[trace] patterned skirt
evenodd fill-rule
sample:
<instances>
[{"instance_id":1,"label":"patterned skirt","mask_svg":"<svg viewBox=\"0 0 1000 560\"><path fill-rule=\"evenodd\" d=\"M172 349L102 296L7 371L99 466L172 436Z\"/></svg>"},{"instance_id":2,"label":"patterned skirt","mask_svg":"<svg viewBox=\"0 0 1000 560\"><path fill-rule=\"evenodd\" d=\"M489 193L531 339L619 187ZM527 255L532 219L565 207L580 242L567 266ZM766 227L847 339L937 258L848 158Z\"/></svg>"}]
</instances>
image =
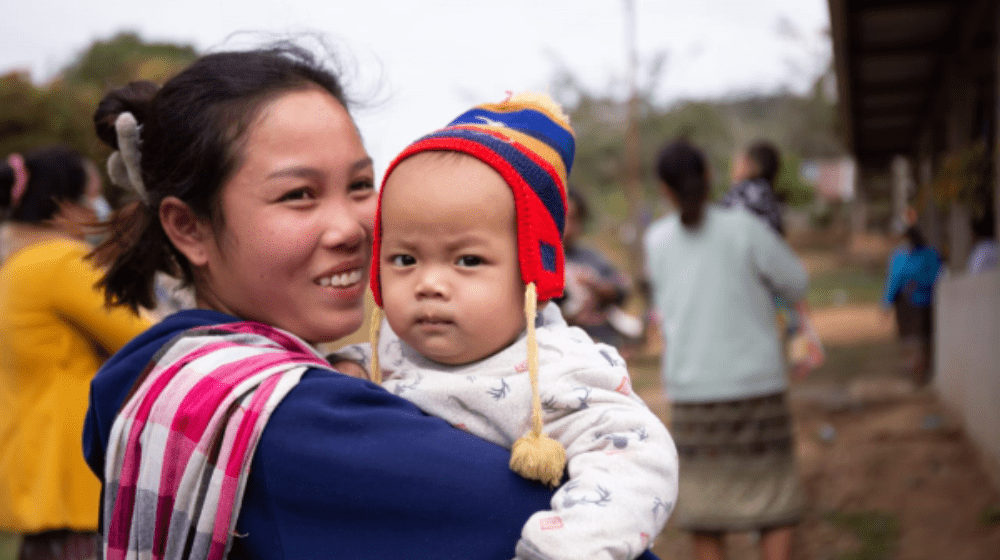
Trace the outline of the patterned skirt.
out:
<instances>
[{"instance_id":1,"label":"patterned skirt","mask_svg":"<svg viewBox=\"0 0 1000 560\"><path fill-rule=\"evenodd\" d=\"M720 532L760 529L796 524L804 511L804 495L797 475L790 415L784 392L748 399L702 403L673 403L671 417L671 432L677 447L680 461L678 502L673 517L679 528L689 531Z\"/></svg>"}]
</instances>

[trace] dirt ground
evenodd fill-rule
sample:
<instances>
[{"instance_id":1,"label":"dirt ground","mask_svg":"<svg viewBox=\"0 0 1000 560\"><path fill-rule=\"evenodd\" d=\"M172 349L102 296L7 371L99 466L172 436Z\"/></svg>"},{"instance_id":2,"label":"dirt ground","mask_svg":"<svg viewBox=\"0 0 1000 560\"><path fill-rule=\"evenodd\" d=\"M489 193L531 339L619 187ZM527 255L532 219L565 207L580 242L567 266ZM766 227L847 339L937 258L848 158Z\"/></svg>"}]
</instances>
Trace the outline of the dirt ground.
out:
<instances>
[{"instance_id":1,"label":"dirt ground","mask_svg":"<svg viewBox=\"0 0 1000 560\"><path fill-rule=\"evenodd\" d=\"M803 522L796 528L795 560L938 560L994 560L1000 558L1000 492L985 474L982 459L963 433L961 425L941 406L932 389L916 389L890 366L841 382L836 375L793 383L789 394L795 423L797 460L809 504ZM815 316L816 327L827 346L854 345L880 341L890 351L893 323L883 317L876 306L821 310ZM693 558L688 537L669 525L652 549L664 560ZM758 560L754 533L735 533L726 541L730 559ZM655 389L643 392L653 409L666 415L666 405L658 400Z\"/></svg>"}]
</instances>

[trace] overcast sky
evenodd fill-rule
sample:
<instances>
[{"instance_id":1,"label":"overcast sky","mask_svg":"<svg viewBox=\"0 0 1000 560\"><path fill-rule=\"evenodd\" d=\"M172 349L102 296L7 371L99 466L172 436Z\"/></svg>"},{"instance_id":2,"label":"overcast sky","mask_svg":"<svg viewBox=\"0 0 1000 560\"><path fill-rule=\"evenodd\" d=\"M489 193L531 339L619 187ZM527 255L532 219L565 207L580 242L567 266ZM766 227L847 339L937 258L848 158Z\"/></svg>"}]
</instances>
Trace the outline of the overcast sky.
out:
<instances>
[{"instance_id":1,"label":"overcast sky","mask_svg":"<svg viewBox=\"0 0 1000 560\"><path fill-rule=\"evenodd\" d=\"M137 31L146 41L166 41L193 45L200 51L243 45L264 33L318 32L328 39L350 69L349 86L362 99L379 101L354 112L379 172L409 141L444 124L475 103L500 100L506 91L545 90L559 69L567 70L592 92L625 95L628 57L624 0L161 0L155 3L144 0L27 0L0 17L0 71L28 70L36 82L46 81L96 39L106 39L123 30ZM739 0L635 0L636 42L641 73L662 52L668 56L655 93L658 101L790 88L802 91L830 56L827 42L828 12L826 0L770 0L762 2Z\"/></svg>"}]
</instances>

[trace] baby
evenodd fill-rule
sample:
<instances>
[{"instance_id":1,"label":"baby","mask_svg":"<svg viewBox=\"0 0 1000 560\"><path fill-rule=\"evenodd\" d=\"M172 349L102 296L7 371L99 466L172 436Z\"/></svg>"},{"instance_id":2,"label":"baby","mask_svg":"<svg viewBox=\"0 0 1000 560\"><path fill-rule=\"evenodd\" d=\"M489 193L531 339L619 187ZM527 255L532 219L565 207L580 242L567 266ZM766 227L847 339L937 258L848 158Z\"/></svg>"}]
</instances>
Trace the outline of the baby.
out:
<instances>
[{"instance_id":1,"label":"baby","mask_svg":"<svg viewBox=\"0 0 1000 560\"><path fill-rule=\"evenodd\" d=\"M374 356L366 344L343 349L339 358L358 357L384 387L465 431L512 449L512 469L553 486L567 479L552 497L551 510L534 513L525 526L515 552L518 559L630 559L639 556L663 527L676 501L678 464L674 444L665 427L633 392L625 362L613 347L593 342L580 328L568 327L553 299L563 290L564 258L561 241L566 212L566 181L576 145L566 117L550 98L536 94L520 94L501 103L476 106L445 127L410 144L389 166L382 188L375 228L371 281L376 303L384 309L387 324L373 334Z\"/></svg>"}]
</instances>

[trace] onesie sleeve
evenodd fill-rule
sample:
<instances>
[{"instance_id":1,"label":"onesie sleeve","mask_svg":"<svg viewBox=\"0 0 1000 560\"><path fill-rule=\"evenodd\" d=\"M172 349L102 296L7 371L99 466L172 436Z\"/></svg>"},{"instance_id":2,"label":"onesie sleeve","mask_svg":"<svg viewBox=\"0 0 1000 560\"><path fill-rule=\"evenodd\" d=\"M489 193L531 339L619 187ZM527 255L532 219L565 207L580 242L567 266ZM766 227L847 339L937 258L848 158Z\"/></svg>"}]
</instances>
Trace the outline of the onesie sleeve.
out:
<instances>
[{"instance_id":1,"label":"onesie sleeve","mask_svg":"<svg viewBox=\"0 0 1000 560\"><path fill-rule=\"evenodd\" d=\"M613 348L599 344L602 363L594 363L590 369L567 372L556 382L547 381L543 396L548 433L566 446L569 478L552 497L550 509L533 514L523 528L516 555L519 560L596 559L630 560L641 555L661 531L673 509L677 497L678 461L675 446L665 426L633 392L624 362Z\"/></svg>"}]
</instances>

